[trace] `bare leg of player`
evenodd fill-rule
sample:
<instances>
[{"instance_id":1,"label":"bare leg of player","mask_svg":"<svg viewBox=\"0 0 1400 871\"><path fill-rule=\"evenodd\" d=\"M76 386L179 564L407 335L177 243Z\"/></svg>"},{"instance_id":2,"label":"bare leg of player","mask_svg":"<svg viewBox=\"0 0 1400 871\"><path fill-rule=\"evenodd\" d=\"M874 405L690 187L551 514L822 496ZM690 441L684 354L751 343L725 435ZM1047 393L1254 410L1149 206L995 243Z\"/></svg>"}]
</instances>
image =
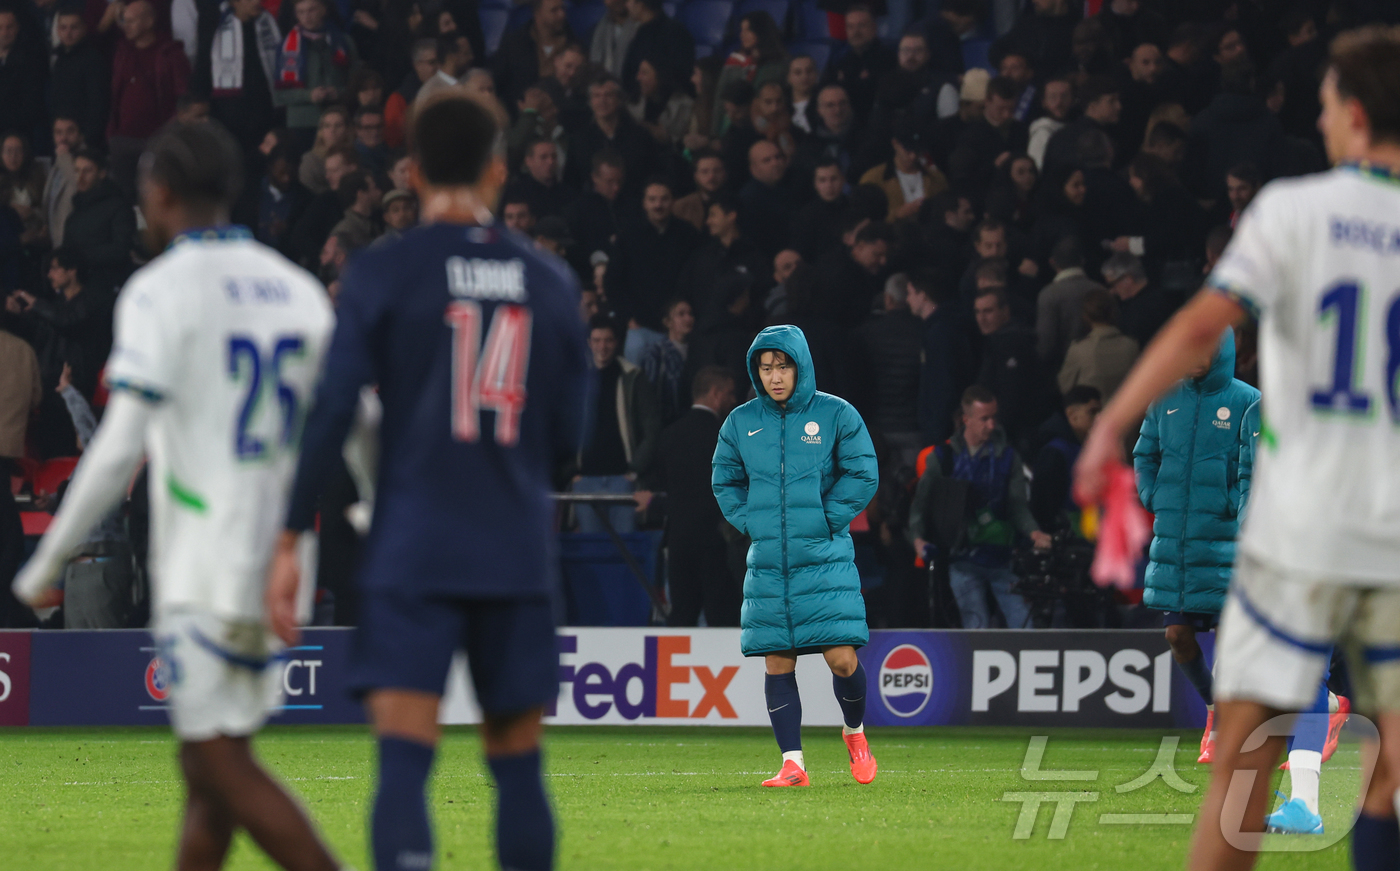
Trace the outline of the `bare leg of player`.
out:
<instances>
[{"instance_id":1,"label":"bare leg of player","mask_svg":"<svg viewBox=\"0 0 1400 871\"><path fill-rule=\"evenodd\" d=\"M1281 712L1253 702L1219 701L1216 707L1216 725L1218 736L1211 781L1200 809L1192 843L1188 867L1194 871L1247 871L1254 866L1258 853L1247 846L1262 839L1273 770L1278 763L1286 742L1283 736L1267 738L1262 746L1248 752L1240 751L1244 743L1255 730ZM1240 830L1249 834L1244 844L1238 836L1234 840L1246 849L1231 844L1222 833L1222 820L1241 819ZM1248 792L1238 788L1227 797L1236 772L1253 773L1253 783Z\"/></svg>"},{"instance_id":2,"label":"bare leg of player","mask_svg":"<svg viewBox=\"0 0 1400 871\"><path fill-rule=\"evenodd\" d=\"M181 744L180 762L191 791L220 796L233 825L243 828L273 861L288 871L337 871L339 865L321 841L298 803L271 778L252 756L248 738L219 737L208 741Z\"/></svg>"},{"instance_id":3,"label":"bare leg of player","mask_svg":"<svg viewBox=\"0 0 1400 871\"><path fill-rule=\"evenodd\" d=\"M216 871L223 865L235 828L233 820L221 798L187 785L187 797L176 863L177 871Z\"/></svg>"}]
</instances>

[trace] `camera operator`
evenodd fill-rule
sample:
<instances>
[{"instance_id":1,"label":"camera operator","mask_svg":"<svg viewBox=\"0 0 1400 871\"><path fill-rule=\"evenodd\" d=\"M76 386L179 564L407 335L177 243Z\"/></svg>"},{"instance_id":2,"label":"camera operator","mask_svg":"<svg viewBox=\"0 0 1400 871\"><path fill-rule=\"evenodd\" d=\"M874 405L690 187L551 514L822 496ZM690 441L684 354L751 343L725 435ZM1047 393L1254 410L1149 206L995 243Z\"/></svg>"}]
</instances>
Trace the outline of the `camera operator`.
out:
<instances>
[{"instance_id":1,"label":"camera operator","mask_svg":"<svg viewBox=\"0 0 1400 871\"><path fill-rule=\"evenodd\" d=\"M951 549L949 571L951 585L965 629L993 627L989 594L994 597L1008 628L1029 628L1031 614L1024 598L1010 590L1017 579L1011 568L1013 548L1019 536L1028 536L1038 550L1051 547L1051 537L1039 529L1029 509L1028 490L1023 465L997 422L997 399L987 388L975 384L964 391L961 402L962 431L936 448L918 485L910 512L910 537L918 554L923 554L931 536L925 523L950 510L949 504L931 505L935 499L961 502L961 513L966 519L966 532ZM956 486L937 486L950 481Z\"/></svg>"}]
</instances>

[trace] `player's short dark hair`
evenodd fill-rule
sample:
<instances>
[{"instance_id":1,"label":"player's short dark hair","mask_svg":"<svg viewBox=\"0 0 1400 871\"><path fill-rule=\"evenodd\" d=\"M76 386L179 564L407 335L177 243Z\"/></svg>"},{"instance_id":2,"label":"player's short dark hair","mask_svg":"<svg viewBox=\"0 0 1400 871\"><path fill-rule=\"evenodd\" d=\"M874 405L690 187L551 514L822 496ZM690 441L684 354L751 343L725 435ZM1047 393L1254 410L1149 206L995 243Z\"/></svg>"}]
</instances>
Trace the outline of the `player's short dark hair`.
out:
<instances>
[{"instance_id":1,"label":"player's short dark hair","mask_svg":"<svg viewBox=\"0 0 1400 871\"><path fill-rule=\"evenodd\" d=\"M428 184L443 187L458 187L475 185L480 180L499 144L500 133L495 116L485 105L467 96L449 93L439 98L430 99L427 106L416 112L409 134L409 150Z\"/></svg>"},{"instance_id":2,"label":"player's short dark hair","mask_svg":"<svg viewBox=\"0 0 1400 871\"><path fill-rule=\"evenodd\" d=\"M1117 313L1116 299L1110 292L1102 288L1091 288L1084 296L1081 306L1082 317L1091 324L1112 324L1116 321Z\"/></svg>"},{"instance_id":3,"label":"player's short dark hair","mask_svg":"<svg viewBox=\"0 0 1400 871\"><path fill-rule=\"evenodd\" d=\"M891 226L883 221L870 221L855 234L855 244L879 242L884 242L888 245L894 244L894 234Z\"/></svg>"},{"instance_id":4,"label":"player's short dark hair","mask_svg":"<svg viewBox=\"0 0 1400 871\"><path fill-rule=\"evenodd\" d=\"M50 262L66 270L76 270L81 273L83 266L83 257L76 247L64 245L55 249L50 256Z\"/></svg>"},{"instance_id":5,"label":"player's short dark hair","mask_svg":"<svg viewBox=\"0 0 1400 871\"><path fill-rule=\"evenodd\" d=\"M1070 234L1062 237L1054 246L1050 255L1050 262L1056 269L1061 270L1082 267L1085 261L1082 244L1076 235Z\"/></svg>"},{"instance_id":6,"label":"player's short dark hair","mask_svg":"<svg viewBox=\"0 0 1400 871\"><path fill-rule=\"evenodd\" d=\"M610 166L626 173L625 159L619 151L610 147L605 147L594 154L591 163L591 173L595 175L602 166Z\"/></svg>"},{"instance_id":7,"label":"player's short dark hair","mask_svg":"<svg viewBox=\"0 0 1400 871\"><path fill-rule=\"evenodd\" d=\"M188 125L168 124L150 141L140 161L140 168L145 178L164 187L181 203L201 209L227 209L237 200L242 188L243 159L237 143L220 123L212 121L207 124Z\"/></svg>"},{"instance_id":8,"label":"player's short dark hair","mask_svg":"<svg viewBox=\"0 0 1400 871\"><path fill-rule=\"evenodd\" d=\"M607 314L600 313L592 317L588 323L589 333L600 329L611 331L616 339L620 341L622 337L622 333L620 325L614 318Z\"/></svg>"},{"instance_id":9,"label":"player's short dark hair","mask_svg":"<svg viewBox=\"0 0 1400 871\"><path fill-rule=\"evenodd\" d=\"M1334 40L1331 46L1328 65L1335 74L1338 93L1343 97L1357 100L1364 110L1371 129L1372 141L1400 142L1400 27L1369 26L1343 33Z\"/></svg>"},{"instance_id":10,"label":"player's short dark hair","mask_svg":"<svg viewBox=\"0 0 1400 871\"><path fill-rule=\"evenodd\" d=\"M1080 384L1069 389L1064 395L1062 405L1066 410L1074 406L1086 404L1090 402L1102 402L1102 395L1098 388L1085 384Z\"/></svg>"},{"instance_id":11,"label":"player's short dark hair","mask_svg":"<svg viewBox=\"0 0 1400 871\"><path fill-rule=\"evenodd\" d=\"M987 97L995 96L1000 99L1014 101L1020 96L1021 90L1010 77L998 75L990 80L987 87Z\"/></svg>"},{"instance_id":12,"label":"player's short dark hair","mask_svg":"<svg viewBox=\"0 0 1400 871\"><path fill-rule=\"evenodd\" d=\"M989 404L997 401L994 393L988 388L980 384L974 384L969 386L963 391L960 402L961 408L966 409L977 403Z\"/></svg>"},{"instance_id":13,"label":"player's short dark hair","mask_svg":"<svg viewBox=\"0 0 1400 871\"><path fill-rule=\"evenodd\" d=\"M727 384L736 384L737 380L734 374L726 367L710 365L701 368L696 374L692 382L692 397L698 398L705 396L715 389L720 388Z\"/></svg>"}]
</instances>

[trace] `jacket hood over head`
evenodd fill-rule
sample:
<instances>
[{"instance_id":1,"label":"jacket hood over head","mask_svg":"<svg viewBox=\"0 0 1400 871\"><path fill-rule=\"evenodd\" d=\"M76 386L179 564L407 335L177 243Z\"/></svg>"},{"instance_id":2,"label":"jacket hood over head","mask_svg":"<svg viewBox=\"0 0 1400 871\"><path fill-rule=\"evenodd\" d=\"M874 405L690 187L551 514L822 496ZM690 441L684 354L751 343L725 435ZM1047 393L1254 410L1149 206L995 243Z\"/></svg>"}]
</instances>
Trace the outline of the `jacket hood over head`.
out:
<instances>
[{"instance_id":1,"label":"jacket hood over head","mask_svg":"<svg viewBox=\"0 0 1400 871\"><path fill-rule=\"evenodd\" d=\"M786 409L794 411L804 408L816 393L815 378L811 353L804 333L799 327L791 325L779 325L766 328L758 334L751 345L748 355L749 375L757 396L765 408L775 413L782 413L783 409L768 394L761 382L758 371L759 357L762 351L782 351L797 368L797 380L793 394L786 404Z\"/></svg>"}]
</instances>

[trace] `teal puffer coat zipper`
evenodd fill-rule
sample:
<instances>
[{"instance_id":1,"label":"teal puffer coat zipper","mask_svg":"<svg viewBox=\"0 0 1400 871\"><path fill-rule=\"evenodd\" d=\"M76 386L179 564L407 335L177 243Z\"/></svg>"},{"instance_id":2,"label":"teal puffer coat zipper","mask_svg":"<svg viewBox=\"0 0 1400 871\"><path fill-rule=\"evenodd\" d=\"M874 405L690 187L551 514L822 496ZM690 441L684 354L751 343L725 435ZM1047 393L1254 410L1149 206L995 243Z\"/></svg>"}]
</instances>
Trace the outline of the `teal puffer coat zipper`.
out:
<instances>
[{"instance_id":1,"label":"teal puffer coat zipper","mask_svg":"<svg viewBox=\"0 0 1400 871\"><path fill-rule=\"evenodd\" d=\"M723 424L713 462L712 487L726 519L753 540L748 553L741 621L741 650L747 656L792 651L804 653L835 645L865 646L869 639L849 525L875 494L878 484L878 468L871 439L859 414L843 399L816 391L810 350L802 331L793 325L763 329L749 349L749 373L758 397L735 409ZM763 350L782 350L797 367L797 383L791 399L782 408L767 395L757 375L757 358Z\"/></svg>"},{"instance_id":2,"label":"teal puffer coat zipper","mask_svg":"<svg viewBox=\"0 0 1400 871\"><path fill-rule=\"evenodd\" d=\"M1149 409L1133 454L1139 495L1144 506L1155 515L1143 604L1158 610L1215 614L1221 610L1232 572L1243 500L1249 481L1255 415L1246 415L1259 399L1260 391L1234 378L1235 354L1233 332L1227 330L1207 375L1200 379L1186 379Z\"/></svg>"}]
</instances>

